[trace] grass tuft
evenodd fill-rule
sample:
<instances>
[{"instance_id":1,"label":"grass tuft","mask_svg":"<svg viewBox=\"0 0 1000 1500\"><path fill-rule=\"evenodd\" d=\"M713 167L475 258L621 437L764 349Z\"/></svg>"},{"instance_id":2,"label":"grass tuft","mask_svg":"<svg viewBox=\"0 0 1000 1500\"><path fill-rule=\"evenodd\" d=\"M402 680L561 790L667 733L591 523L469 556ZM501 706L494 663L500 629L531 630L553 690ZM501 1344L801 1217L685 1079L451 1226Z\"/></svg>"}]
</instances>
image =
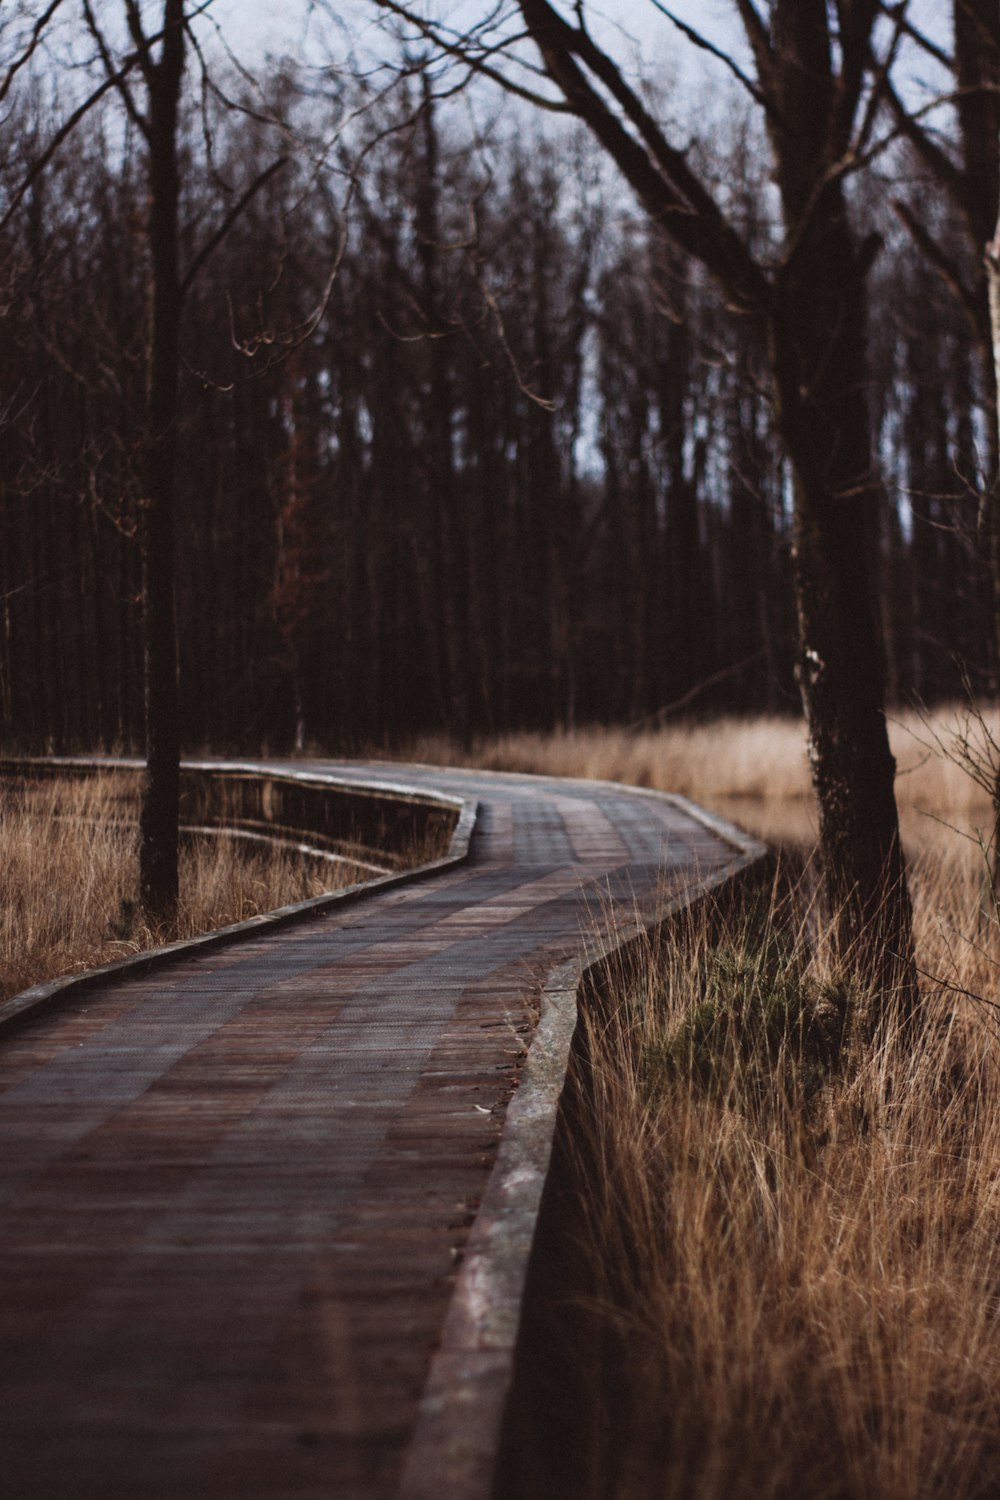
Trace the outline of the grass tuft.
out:
<instances>
[{"instance_id":1,"label":"grass tuft","mask_svg":"<svg viewBox=\"0 0 1000 1500\"><path fill-rule=\"evenodd\" d=\"M642 1076L651 1091L684 1083L696 1086L709 1097L759 1115L776 1088L805 1104L813 1100L843 1060L850 1021L858 1008L850 981L819 981L809 974L796 948L772 940L756 941L756 933L742 931L707 947L694 957L693 998L689 1008L646 1042L641 1059Z\"/></svg>"}]
</instances>

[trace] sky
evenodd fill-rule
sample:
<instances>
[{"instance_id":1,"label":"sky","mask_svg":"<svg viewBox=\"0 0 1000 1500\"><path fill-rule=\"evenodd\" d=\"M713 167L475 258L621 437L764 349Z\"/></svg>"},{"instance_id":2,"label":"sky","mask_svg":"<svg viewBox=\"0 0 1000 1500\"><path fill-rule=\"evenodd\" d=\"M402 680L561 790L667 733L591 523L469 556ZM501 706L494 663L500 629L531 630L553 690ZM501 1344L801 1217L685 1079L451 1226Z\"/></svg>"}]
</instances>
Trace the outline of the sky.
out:
<instances>
[{"instance_id":1,"label":"sky","mask_svg":"<svg viewBox=\"0 0 1000 1500\"><path fill-rule=\"evenodd\" d=\"M600 40L630 75L665 78L697 94L727 76L724 67L684 38L658 8L656 0L587 0L587 20ZM212 12L238 56L253 65L263 54L308 56L316 46L321 27L311 0L213 0ZM325 0L327 11L338 16L342 30L333 48L333 61L345 61L352 47L367 62L386 55L386 36L380 25L380 12L372 0ZM670 9L751 70L744 34L733 0L669 0ZM456 26L481 17L493 7L493 0L422 0L427 15L446 19ZM951 39L945 17L950 7L937 0L911 0L910 12L915 22L945 44ZM922 63L918 71L928 89L941 86ZM573 8L563 0L565 12ZM514 10L513 0L504 8Z\"/></svg>"},{"instance_id":2,"label":"sky","mask_svg":"<svg viewBox=\"0 0 1000 1500\"><path fill-rule=\"evenodd\" d=\"M707 117L731 111L734 84L723 64L697 48L661 13L666 5L723 50L732 53L749 72L753 71L734 0L585 0L586 16L595 35L633 83L641 78L670 86L662 95L675 128L690 130L693 117L705 126ZM360 65L366 71L399 58L398 48L388 33L385 14L372 0L209 0L199 28L211 52L213 28L237 60L258 76L266 69L266 57L294 59L336 69ZM498 0L415 0L429 15L460 27L498 9ZM944 19L951 7L941 0L910 0L913 18L946 44L950 39ZM113 36L122 25L122 0L96 0ZM943 84L928 77L926 90L910 83L907 93L921 101ZM163 0L140 0L152 28ZM506 121L515 121L519 111L508 101L502 110ZM506 13L516 15L516 0L499 0ZM69 50L74 54L73 34L79 42L79 19L71 27ZM572 0L558 0L565 13L572 17ZM543 118L536 115L536 128L546 129ZM487 104L487 113L495 110L495 100Z\"/></svg>"},{"instance_id":3,"label":"sky","mask_svg":"<svg viewBox=\"0 0 1000 1500\"><path fill-rule=\"evenodd\" d=\"M618 55L630 52L654 67L675 51L691 51L686 43L677 50L677 34L650 0L591 0L586 9L595 32L611 40ZM295 50L303 44L304 27L309 27L309 0L285 0L280 6L265 0L215 0L213 7L230 38L239 38L239 45L253 51L264 49L279 53ZM734 25L732 0L674 0L672 7L683 20L703 26L713 38L723 44L742 43L742 31ZM331 0L330 8L340 16L345 31L360 46L376 50L385 45L379 38L377 6L370 0ZM491 5L473 0L439 0L423 5L429 15L446 18L454 25L480 17Z\"/></svg>"},{"instance_id":4,"label":"sky","mask_svg":"<svg viewBox=\"0 0 1000 1500\"><path fill-rule=\"evenodd\" d=\"M213 6L228 34L250 48L268 47L277 52L299 46L312 4L307 0L214 0ZM593 29L615 39L620 47L623 35L634 40L646 62L654 65L676 50L690 51L685 41L678 50L678 33L657 7L656 0L587 0L587 14ZM683 21L699 27L716 44L745 52L745 43L733 0L670 0L669 8ZM328 0L328 9L341 17L345 30L359 38L374 34L377 8L373 0ZM430 15L447 18L456 26L493 8L490 0L424 0L423 9ZM917 23L939 34L947 8L940 0L911 0L910 11Z\"/></svg>"}]
</instances>

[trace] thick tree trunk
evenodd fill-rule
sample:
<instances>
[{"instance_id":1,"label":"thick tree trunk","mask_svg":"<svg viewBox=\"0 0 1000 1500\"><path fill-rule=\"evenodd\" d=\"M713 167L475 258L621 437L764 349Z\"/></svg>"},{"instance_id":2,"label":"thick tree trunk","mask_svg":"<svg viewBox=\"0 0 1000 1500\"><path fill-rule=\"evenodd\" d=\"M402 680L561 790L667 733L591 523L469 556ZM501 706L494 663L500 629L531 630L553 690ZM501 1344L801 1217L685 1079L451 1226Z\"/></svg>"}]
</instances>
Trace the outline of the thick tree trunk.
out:
<instances>
[{"instance_id":1,"label":"thick tree trunk","mask_svg":"<svg viewBox=\"0 0 1000 1500\"><path fill-rule=\"evenodd\" d=\"M873 460L865 391L865 270L853 241L840 189L829 189L829 204L816 212L813 230L800 242L778 290L770 330L779 424L793 472L795 497L795 583L800 645L799 680L808 726L812 778L818 804L824 870L840 948L886 1001L895 995L908 1013L916 1000L910 909L894 794L895 764L889 748L868 541L880 501L880 486Z\"/></svg>"},{"instance_id":2,"label":"thick tree trunk","mask_svg":"<svg viewBox=\"0 0 1000 1500\"><path fill-rule=\"evenodd\" d=\"M778 421L795 481L794 570L800 653L798 672L806 719L829 907L840 950L877 997L873 1022L899 1008L911 1017L917 1002L910 907L894 792L894 769L884 711L884 686L870 559L881 493L873 452L867 400L866 275L880 242L874 240L859 249L850 223L841 177L829 171L847 139L841 112L844 76L836 77L828 11L822 0L777 0L772 12L770 79L774 109L769 124L785 229L785 255L773 282L768 330ZM866 3L867 19L843 57L858 67L875 9Z\"/></svg>"},{"instance_id":3,"label":"thick tree trunk","mask_svg":"<svg viewBox=\"0 0 1000 1500\"><path fill-rule=\"evenodd\" d=\"M152 319L141 541L143 586L146 765L140 826L140 897L143 907L155 920L166 923L174 916L178 894L179 727L178 720L178 660L175 609L175 558L174 505L180 328L182 300L178 263L178 213L177 112L184 61L183 0L165 0L161 60L146 67L149 101L149 202L148 237L151 271Z\"/></svg>"}]
</instances>

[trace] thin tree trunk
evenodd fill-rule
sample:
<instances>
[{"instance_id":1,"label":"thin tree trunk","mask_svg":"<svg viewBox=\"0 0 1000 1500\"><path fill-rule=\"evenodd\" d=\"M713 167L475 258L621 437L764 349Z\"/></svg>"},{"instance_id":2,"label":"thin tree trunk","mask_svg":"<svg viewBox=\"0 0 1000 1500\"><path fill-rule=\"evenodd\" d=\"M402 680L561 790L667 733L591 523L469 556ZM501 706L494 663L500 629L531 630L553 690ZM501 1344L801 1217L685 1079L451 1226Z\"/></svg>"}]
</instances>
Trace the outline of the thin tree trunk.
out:
<instances>
[{"instance_id":1,"label":"thin tree trunk","mask_svg":"<svg viewBox=\"0 0 1000 1500\"><path fill-rule=\"evenodd\" d=\"M175 535L174 520L180 328L182 301L178 264L178 211L177 114L184 59L183 0L165 0L162 51L159 63L146 65L149 100L149 213L147 233L151 265L152 318L141 540L144 625L146 764L140 825L140 899L145 910L158 921L169 922L175 913L178 894L179 733L178 716L178 657L175 612Z\"/></svg>"}]
</instances>

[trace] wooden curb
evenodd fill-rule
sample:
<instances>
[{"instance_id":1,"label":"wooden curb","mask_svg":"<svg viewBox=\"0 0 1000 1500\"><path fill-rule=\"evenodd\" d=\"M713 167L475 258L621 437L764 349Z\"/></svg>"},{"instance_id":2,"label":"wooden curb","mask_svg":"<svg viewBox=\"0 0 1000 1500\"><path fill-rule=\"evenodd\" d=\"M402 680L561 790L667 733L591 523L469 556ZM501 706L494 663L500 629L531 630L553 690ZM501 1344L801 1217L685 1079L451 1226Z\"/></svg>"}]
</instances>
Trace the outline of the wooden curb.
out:
<instances>
[{"instance_id":1,"label":"wooden curb","mask_svg":"<svg viewBox=\"0 0 1000 1500\"><path fill-rule=\"evenodd\" d=\"M766 845L679 796L642 789L625 789L670 802L734 847L732 863L610 932L597 932L579 956L551 970L542 988L540 1020L529 1049L519 1086L508 1107L499 1152L470 1236L445 1323L441 1345L433 1360L403 1472L397 1500L489 1500L493 1493L505 1410L512 1386L523 1299L545 1183L548 1176L575 1031L581 991L598 966L623 952L638 939L648 938L673 917L747 875L770 856Z\"/></svg>"},{"instance_id":2,"label":"wooden curb","mask_svg":"<svg viewBox=\"0 0 1000 1500\"><path fill-rule=\"evenodd\" d=\"M376 877L187 939L32 986L0 1003L0 1037L45 1015L58 1006L97 986L118 983L261 933L348 906L377 893L402 886L461 865L468 861L478 809L478 802L426 791L393 781L371 780L364 783L328 772L268 769L267 763L184 760L182 770L237 774L363 793L451 808L458 814L447 856L412 869ZM141 770L141 760L95 757L0 759L0 777L11 772L11 767L82 770Z\"/></svg>"}]
</instances>

